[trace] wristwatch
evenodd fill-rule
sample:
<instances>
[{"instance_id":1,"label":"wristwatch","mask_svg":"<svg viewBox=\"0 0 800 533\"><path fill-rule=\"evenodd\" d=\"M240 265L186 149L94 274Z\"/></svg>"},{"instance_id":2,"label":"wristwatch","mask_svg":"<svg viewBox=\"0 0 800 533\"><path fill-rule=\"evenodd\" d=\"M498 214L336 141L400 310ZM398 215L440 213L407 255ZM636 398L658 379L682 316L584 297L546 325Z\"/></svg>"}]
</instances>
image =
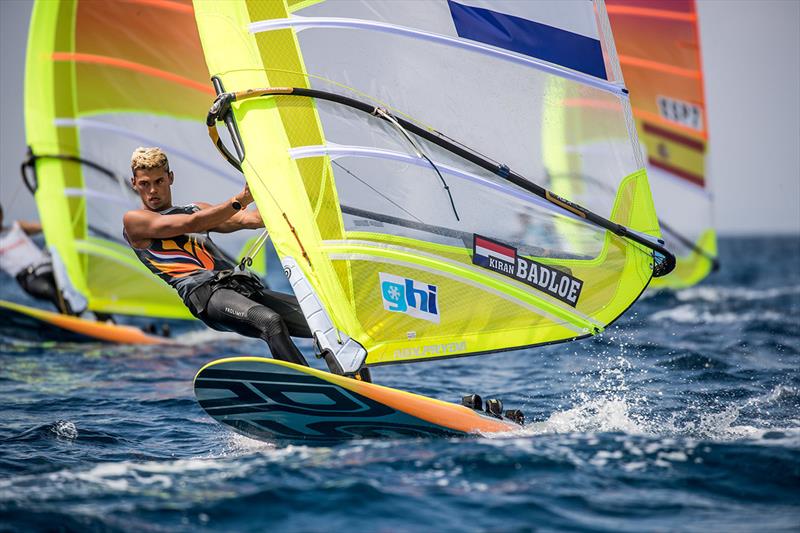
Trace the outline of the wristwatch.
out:
<instances>
[{"instance_id":1,"label":"wristwatch","mask_svg":"<svg viewBox=\"0 0 800 533\"><path fill-rule=\"evenodd\" d=\"M236 211L240 211L243 209L242 205L239 201L234 199L231 204L231 205Z\"/></svg>"}]
</instances>

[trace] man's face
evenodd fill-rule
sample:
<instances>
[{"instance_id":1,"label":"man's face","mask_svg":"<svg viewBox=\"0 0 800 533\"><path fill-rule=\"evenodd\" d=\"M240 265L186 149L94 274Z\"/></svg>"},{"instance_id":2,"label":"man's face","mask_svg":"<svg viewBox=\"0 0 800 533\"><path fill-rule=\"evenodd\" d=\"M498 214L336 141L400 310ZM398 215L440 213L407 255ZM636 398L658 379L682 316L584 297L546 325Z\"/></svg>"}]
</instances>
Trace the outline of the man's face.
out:
<instances>
[{"instance_id":1,"label":"man's face","mask_svg":"<svg viewBox=\"0 0 800 533\"><path fill-rule=\"evenodd\" d=\"M138 193L143 204L148 209L154 211L159 211L171 207L171 187L174 177L172 172L162 167L144 170L141 169L137 170L132 180L133 189Z\"/></svg>"}]
</instances>

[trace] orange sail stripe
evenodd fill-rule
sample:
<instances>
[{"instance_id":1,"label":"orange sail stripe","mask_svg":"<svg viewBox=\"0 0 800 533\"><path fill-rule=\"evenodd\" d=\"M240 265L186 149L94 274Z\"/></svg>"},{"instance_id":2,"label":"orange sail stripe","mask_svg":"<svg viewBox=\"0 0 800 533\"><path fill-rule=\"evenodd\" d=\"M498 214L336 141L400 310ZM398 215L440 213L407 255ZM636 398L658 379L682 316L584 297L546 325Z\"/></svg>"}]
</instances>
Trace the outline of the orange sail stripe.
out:
<instances>
[{"instance_id":1,"label":"orange sail stripe","mask_svg":"<svg viewBox=\"0 0 800 533\"><path fill-rule=\"evenodd\" d=\"M633 107L633 113L636 118L643 121L656 122L662 125L702 139L707 141L707 134L703 131L696 130L678 123L670 121L657 114L639 108ZM618 105L610 102L590 99L586 98L570 98L562 100L565 106L576 107L582 107L609 110L615 110L620 109Z\"/></svg>"},{"instance_id":2,"label":"orange sail stripe","mask_svg":"<svg viewBox=\"0 0 800 533\"><path fill-rule=\"evenodd\" d=\"M700 80L702 79L702 73L698 70L680 68L675 66L650 60L623 55L619 55L619 60L622 65L625 65L663 72L677 76Z\"/></svg>"},{"instance_id":3,"label":"orange sail stripe","mask_svg":"<svg viewBox=\"0 0 800 533\"><path fill-rule=\"evenodd\" d=\"M193 15L193 9L191 5L183 4L167 0L127 0L134 3L153 6L164 9Z\"/></svg>"},{"instance_id":4,"label":"orange sail stripe","mask_svg":"<svg viewBox=\"0 0 800 533\"><path fill-rule=\"evenodd\" d=\"M697 47L697 65L701 72L703 72L703 62L702 55L700 52L699 47L700 41L701 43L699 32L699 24L693 24L694 43ZM707 113L702 113L703 126L704 132L708 130L707 117ZM700 83L700 94L705 95L704 79L701 76Z\"/></svg>"},{"instance_id":5,"label":"orange sail stripe","mask_svg":"<svg viewBox=\"0 0 800 533\"><path fill-rule=\"evenodd\" d=\"M87 63L102 64L141 73L149 76L163 79L213 96L215 94L213 88L199 82L159 69L138 63L117 58L85 53L54 52L51 57L55 61L72 61L82 63Z\"/></svg>"},{"instance_id":6,"label":"orange sail stripe","mask_svg":"<svg viewBox=\"0 0 800 533\"><path fill-rule=\"evenodd\" d=\"M697 22L697 17L696 13L683 13L666 10L628 6L608 5L606 7L608 14L620 15L624 15L671 20L690 22Z\"/></svg>"}]
</instances>

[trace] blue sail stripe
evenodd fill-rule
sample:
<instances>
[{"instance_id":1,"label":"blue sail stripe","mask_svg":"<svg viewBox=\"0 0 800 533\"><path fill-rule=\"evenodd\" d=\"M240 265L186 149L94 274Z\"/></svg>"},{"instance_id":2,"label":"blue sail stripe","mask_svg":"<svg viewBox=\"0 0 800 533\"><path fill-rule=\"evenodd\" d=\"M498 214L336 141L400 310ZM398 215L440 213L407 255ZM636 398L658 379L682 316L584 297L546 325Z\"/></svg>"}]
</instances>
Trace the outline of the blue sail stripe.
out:
<instances>
[{"instance_id":1,"label":"blue sail stripe","mask_svg":"<svg viewBox=\"0 0 800 533\"><path fill-rule=\"evenodd\" d=\"M468 6L449 0L449 6L454 24L459 37L501 48L553 63L602 79L608 79L600 41L595 39L537 22L483 8Z\"/></svg>"}]
</instances>

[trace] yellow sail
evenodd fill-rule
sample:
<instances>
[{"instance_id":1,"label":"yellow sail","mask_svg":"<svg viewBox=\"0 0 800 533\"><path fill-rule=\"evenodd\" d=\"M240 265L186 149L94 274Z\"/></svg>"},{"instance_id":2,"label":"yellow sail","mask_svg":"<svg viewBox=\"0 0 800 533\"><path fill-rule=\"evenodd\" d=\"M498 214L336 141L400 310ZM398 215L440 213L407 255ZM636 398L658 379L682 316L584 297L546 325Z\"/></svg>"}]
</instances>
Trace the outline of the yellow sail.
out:
<instances>
[{"instance_id":1,"label":"yellow sail","mask_svg":"<svg viewBox=\"0 0 800 533\"><path fill-rule=\"evenodd\" d=\"M26 63L25 102L26 135L31 154L25 168L26 178L35 195L47 245L59 257L74 288L86 297L89 309L99 312L177 318L192 318L173 289L150 273L136 258L122 237L122 213L141 204L129 185L131 152L138 146L161 146L167 153L176 176L172 199L177 203L216 200L234 195L245 183L240 174L203 149L208 144L202 124L213 90L208 84L205 64L190 1L99 3L85 0L69 0L61 2L37 1L32 11ZM234 257L253 233L219 238L220 246Z\"/></svg>"},{"instance_id":2,"label":"yellow sail","mask_svg":"<svg viewBox=\"0 0 800 533\"><path fill-rule=\"evenodd\" d=\"M219 96L208 117L213 138L232 164L242 168L294 290L320 347L333 351L345 371L365 364L385 364L469 355L572 340L600 332L635 301L653 277L671 270L673 257L659 242L660 231L629 108L613 50L591 3L504 2L506 12L449 1L430 1L406 10L403 2L194 2L194 8L207 65ZM580 206L541 186L549 172L545 152L559 149L544 142L549 106L560 105L567 94L579 94L608 108L593 140L592 176L615 194L590 198ZM496 42L486 20L501 20L513 30L511 42ZM570 118L585 126L598 115L591 111ZM216 136L215 121L232 136L227 145ZM526 37L538 32L547 39L534 42Z\"/></svg>"}]
</instances>

